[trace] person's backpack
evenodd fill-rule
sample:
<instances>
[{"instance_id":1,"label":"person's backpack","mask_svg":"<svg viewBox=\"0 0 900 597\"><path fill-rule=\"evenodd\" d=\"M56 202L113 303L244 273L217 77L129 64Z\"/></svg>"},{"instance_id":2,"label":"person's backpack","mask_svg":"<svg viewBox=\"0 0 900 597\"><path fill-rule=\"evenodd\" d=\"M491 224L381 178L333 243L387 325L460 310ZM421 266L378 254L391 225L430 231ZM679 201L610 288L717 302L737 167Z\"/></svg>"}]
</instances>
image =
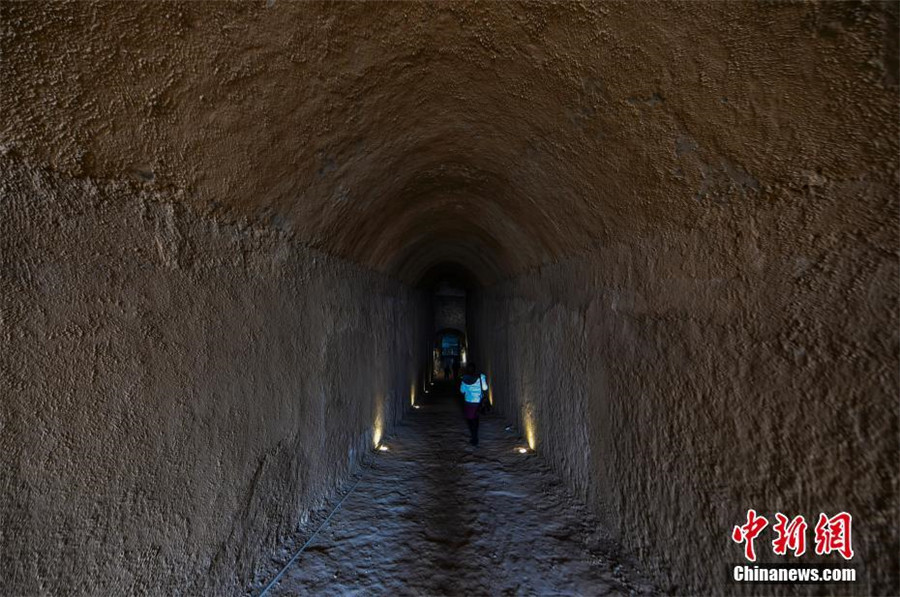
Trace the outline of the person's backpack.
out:
<instances>
[{"instance_id":1,"label":"person's backpack","mask_svg":"<svg viewBox=\"0 0 900 597\"><path fill-rule=\"evenodd\" d=\"M491 412L492 408L489 400L486 393L488 389L488 385L484 374L480 374L480 383L482 391L482 398L479 409L480 413L487 413Z\"/></svg>"}]
</instances>

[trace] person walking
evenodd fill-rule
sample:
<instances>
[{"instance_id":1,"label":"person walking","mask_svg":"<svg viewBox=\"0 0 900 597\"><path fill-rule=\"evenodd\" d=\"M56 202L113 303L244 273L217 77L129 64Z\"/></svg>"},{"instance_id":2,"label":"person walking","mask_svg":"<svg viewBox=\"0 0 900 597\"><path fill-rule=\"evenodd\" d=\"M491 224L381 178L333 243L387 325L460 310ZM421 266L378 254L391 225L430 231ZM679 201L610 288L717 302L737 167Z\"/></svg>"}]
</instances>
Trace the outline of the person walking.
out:
<instances>
[{"instance_id":1,"label":"person walking","mask_svg":"<svg viewBox=\"0 0 900 597\"><path fill-rule=\"evenodd\" d=\"M460 391L464 397L464 414L470 433L470 443L474 446L478 445L479 412L481 405L486 398L486 393L488 386L485 375L478 370L474 363L470 362L465 366L465 372L461 380Z\"/></svg>"},{"instance_id":2,"label":"person walking","mask_svg":"<svg viewBox=\"0 0 900 597\"><path fill-rule=\"evenodd\" d=\"M442 356L442 365L444 377L444 381L451 381L452 363L451 357L447 356Z\"/></svg>"}]
</instances>

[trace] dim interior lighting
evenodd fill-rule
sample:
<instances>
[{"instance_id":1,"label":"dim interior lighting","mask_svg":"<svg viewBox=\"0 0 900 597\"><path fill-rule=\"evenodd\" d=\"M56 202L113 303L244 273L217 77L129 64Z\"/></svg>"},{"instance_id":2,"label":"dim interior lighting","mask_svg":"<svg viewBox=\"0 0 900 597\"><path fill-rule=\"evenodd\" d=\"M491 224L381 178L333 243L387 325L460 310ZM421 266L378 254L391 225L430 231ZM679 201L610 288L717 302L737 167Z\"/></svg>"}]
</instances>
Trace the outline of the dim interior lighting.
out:
<instances>
[{"instance_id":1,"label":"dim interior lighting","mask_svg":"<svg viewBox=\"0 0 900 597\"><path fill-rule=\"evenodd\" d=\"M529 449L525 447L520 446L516 448L514 450L520 454L525 454L529 452Z\"/></svg>"},{"instance_id":2,"label":"dim interior lighting","mask_svg":"<svg viewBox=\"0 0 900 597\"><path fill-rule=\"evenodd\" d=\"M382 452L389 451L389 447L386 445L382 444L380 445L379 445L377 449Z\"/></svg>"},{"instance_id":3,"label":"dim interior lighting","mask_svg":"<svg viewBox=\"0 0 900 597\"><path fill-rule=\"evenodd\" d=\"M376 399L375 410L375 420L373 426L373 431L372 438L373 446L377 449L381 442L384 432L383 398L379 395Z\"/></svg>"},{"instance_id":4,"label":"dim interior lighting","mask_svg":"<svg viewBox=\"0 0 900 597\"><path fill-rule=\"evenodd\" d=\"M415 409L420 409L421 407L420 405L414 404L413 407Z\"/></svg>"},{"instance_id":5,"label":"dim interior lighting","mask_svg":"<svg viewBox=\"0 0 900 597\"><path fill-rule=\"evenodd\" d=\"M533 414L530 408L527 408L523 414L523 421L526 441L530 450L535 450L537 442L536 431Z\"/></svg>"}]
</instances>

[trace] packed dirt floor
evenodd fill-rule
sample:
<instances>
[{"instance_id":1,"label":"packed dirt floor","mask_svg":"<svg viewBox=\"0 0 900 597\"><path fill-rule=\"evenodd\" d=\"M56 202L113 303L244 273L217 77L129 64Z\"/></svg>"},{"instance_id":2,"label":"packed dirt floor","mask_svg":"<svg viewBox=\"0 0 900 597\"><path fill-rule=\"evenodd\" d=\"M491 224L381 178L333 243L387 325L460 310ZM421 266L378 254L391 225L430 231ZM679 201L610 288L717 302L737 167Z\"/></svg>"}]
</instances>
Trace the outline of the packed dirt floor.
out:
<instances>
[{"instance_id":1,"label":"packed dirt floor","mask_svg":"<svg viewBox=\"0 0 900 597\"><path fill-rule=\"evenodd\" d=\"M536 454L516 451L528 444L497 415L481 417L480 445L475 449L468 444L468 433L452 388L439 382L397 429L396 434L383 440L389 451L377 452L360 474L294 538L281 548L265 571L261 570L247 593L257 595L314 532L343 496L345 501L267 595L384 594L421 595L579 595L656 594L656 589L640 575L633 560L620 554L584 506L569 493Z\"/></svg>"}]
</instances>

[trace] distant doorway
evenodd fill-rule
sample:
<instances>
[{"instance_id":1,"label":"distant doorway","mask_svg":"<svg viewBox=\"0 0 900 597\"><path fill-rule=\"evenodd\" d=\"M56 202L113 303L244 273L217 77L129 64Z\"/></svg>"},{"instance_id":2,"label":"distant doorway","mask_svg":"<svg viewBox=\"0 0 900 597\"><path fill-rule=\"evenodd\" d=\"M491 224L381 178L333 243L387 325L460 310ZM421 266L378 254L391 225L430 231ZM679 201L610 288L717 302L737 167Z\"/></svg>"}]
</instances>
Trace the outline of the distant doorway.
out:
<instances>
[{"instance_id":1,"label":"distant doorway","mask_svg":"<svg viewBox=\"0 0 900 597\"><path fill-rule=\"evenodd\" d=\"M435 339L433 373L433 378L445 381L453 381L458 379L461 366L465 364L466 358L466 348L465 333L455 329L445 329L437 332Z\"/></svg>"}]
</instances>

